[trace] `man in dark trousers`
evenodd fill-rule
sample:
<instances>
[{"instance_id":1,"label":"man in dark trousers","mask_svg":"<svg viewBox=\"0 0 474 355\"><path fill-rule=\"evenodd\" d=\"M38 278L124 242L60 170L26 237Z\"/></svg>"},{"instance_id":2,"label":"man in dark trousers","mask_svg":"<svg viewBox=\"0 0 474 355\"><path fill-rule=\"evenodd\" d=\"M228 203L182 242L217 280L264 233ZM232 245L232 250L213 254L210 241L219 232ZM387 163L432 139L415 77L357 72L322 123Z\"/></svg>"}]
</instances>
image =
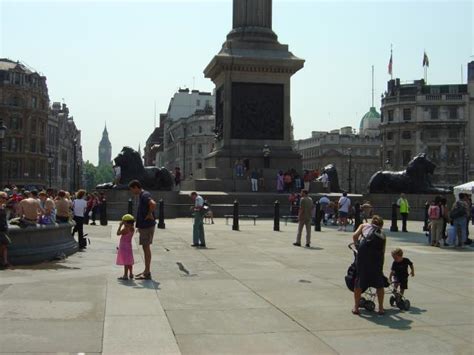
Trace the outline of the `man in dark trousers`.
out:
<instances>
[{"instance_id":1,"label":"man in dark trousers","mask_svg":"<svg viewBox=\"0 0 474 355\"><path fill-rule=\"evenodd\" d=\"M137 196L139 197L136 219L136 227L139 233L139 243L143 248L145 263L145 267L144 271L136 276L135 279L142 280L150 280L151 278L150 266L151 262L151 245L153 240L156 222L156 218L154 212L156 208L156 203L152 198L150 193L142 189L141 183L137 180L134 180L129 183L129 188L133 195Z\"/></svg>"},{"instance_id":2,"label":"man in dark trousers","mask_svg":"<svg viewBox=\"0 0 474 355\"><path fill-rule=\"evenodd\" d=\"M410 209L410 207L407 199L404 193L403 192L397 202L398 207L399 207L401 218L402 216L402 232L408 232L407 229L407 224L408 216Z\"/></svg>"}]
</instances>

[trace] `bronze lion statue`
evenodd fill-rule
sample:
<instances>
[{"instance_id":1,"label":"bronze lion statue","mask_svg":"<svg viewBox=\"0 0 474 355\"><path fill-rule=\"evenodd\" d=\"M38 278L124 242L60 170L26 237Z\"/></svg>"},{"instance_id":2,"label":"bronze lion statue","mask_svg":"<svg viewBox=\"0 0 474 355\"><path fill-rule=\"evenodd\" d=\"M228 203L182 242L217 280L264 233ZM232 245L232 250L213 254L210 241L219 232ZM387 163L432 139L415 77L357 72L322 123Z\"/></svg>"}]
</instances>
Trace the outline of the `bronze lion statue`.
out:
<instances>
[{"instance_id":1,"label":"bronze lion statue","mask_svg":"<svg viewBox=\"0 0 474 355\"><path fill-rule=\"evenodd\" d=\"M435 187L431 181L431 177L436 169L436 165L428 159L425 153L422 153L415 156L408 164L406 170L394 172L392 171L379 171L372 176L369 182L368 187L369 193L409 193L428 194L449 193L449 190Z\"/></svg>"},{"instance_id":2,"label":"bronze lion statue","mask_svg":"<svg viewBox=\"0 0 474 355\"><path fill-rule=\"evenodd\" d=\"M173 179L171 173L166 168L148 167L144 167L142 160L137 151L130 147L123 147L122 151L117 156L114 160L115 166L120 166L120 182L116 185L110 183L102 184L97 186L98 189L108 189L112 188L121 189L128 189L128 183L133 180L137 180L141 182L143 188L151 190L171 191L173 186Z\"/></svg>"}]
</instances>

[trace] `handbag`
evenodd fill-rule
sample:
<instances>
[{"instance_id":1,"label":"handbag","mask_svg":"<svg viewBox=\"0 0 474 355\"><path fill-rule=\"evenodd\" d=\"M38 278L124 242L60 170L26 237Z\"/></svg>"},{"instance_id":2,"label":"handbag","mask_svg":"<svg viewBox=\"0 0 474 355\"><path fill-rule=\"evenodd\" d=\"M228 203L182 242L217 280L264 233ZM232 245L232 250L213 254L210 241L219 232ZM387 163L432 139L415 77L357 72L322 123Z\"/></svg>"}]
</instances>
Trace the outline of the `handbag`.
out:
<instances>
[{"instance_id":1,"label":"handbag","mask_svg":"<svg viewBox=\"0 0 474 355\"><path fill-rule=\"evenodd\" d=\"M454 225L449 225L447 228L447 238L446 242L451 245L453 245L456 243L456 239L457 229Z\"/></svg>"}]
</instances>

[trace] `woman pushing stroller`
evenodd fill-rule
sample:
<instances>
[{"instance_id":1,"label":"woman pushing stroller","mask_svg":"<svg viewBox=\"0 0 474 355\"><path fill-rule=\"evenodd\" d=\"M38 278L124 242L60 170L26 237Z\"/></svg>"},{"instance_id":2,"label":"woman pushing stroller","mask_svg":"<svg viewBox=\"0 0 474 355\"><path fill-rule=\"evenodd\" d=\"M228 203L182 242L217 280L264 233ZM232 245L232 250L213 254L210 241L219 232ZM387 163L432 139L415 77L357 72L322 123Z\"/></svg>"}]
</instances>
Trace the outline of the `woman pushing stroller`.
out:
<instances>
[{"instance_id":1,"label":"woman pushing stroller","mask_svg":"<svg viewBox=\"0 0 474 355\"><path fill-rule=\"evenodd\" d=\"M378 301L378 314L383 316L384 312L383 300L384 302L384 293L385 279L383 272L384 257L386 242L386 237L382 230L383 224L383 220L379 215L374 215L370 223L360 225L353 235L353 240L358 250L356 261L357 276L355 280L354 291L354 307L351 312L356 315L360 314L359 310L361 295L367 288L372 287L376 289Z\"/></svg>"}]
</instances>

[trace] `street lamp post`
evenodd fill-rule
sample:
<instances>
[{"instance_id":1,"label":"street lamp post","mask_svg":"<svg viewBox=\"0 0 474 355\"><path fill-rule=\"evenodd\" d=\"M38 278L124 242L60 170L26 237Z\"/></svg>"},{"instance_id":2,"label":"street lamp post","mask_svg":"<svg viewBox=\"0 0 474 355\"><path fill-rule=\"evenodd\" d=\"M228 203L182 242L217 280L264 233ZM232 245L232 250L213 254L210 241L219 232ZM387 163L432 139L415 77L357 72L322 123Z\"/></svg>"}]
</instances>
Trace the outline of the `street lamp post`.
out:
<instances>
[{"instance_id":1,"label":"street lamp post","mask_svg":"<svg viewBox=\"0 0 474 355\"><path fill-rule=\"evenodd\" d=\"M52 169L53 157L51 153L52 152L49 152L48 159L49 177L49 187L51 190L52 186Z\"/></svg>"},{"instance_id":2,"label":"street lamp post","mask_svg":"<svg viewBox=\"0 0 474 355\"><path fill-rule=\"evenodd\" d=\"M76 168L77 150L77 138L74 138L73 143L73 191L76 191Z\"/></svg>"},{"instance_id":3,"label":"street lamp post","mask_svg":"<svg viewBox=\"0 0 474 355\"><path fill-rule=\"evenodd\" d=\"M351 193L352 189L352 149L350 148L348 148L349 158L349 165L348 182L348 192Z\"/></svg>"},{"instance_id":4,"label":"street lamp post","mask_svg":"<svg viewBox=\"0 0 474 355\"><path fill-rule=\"evenodd\" d=\"M0 119L0 188L4 187L3 186L3 147L4 139L6 134L7 128L4 124L3 126L3 121L4 120Z\"/></svg>"}]
</instances>

